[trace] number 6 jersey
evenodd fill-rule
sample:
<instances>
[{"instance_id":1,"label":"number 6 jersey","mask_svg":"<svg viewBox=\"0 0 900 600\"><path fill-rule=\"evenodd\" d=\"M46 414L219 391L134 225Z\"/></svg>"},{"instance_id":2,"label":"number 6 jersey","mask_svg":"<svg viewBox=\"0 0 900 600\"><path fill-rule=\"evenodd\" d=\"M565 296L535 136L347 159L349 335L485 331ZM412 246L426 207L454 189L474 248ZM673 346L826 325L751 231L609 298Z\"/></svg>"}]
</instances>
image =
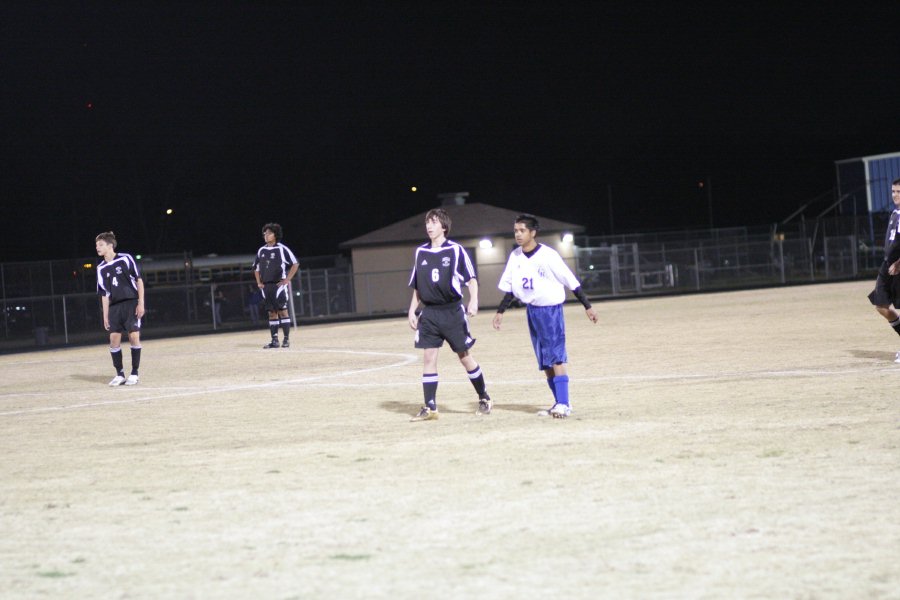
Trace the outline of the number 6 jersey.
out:
<instances>
[{"instance_id":1,"label":"number 6 jersey","mask_svg":"<svg viewBox=\"0 0 900 600\"><path fill-rule=\"evenodd\" d=\"M117 253L111 261L101 261L97 268L97 295L108 297L111 305L127 300L138 299L137 280L141 277L136 263L131 255L124 253Z\"/></svg>"},{"instance_id":2,"label":"number 6 jersey","mask_svg":"<svg viewBox=\"0 0 900 600\"><path fill-rule=\"evenodd\" d=\"M565 301L565 286L574 291L580 284L577 278L555 250L540 243L536 248L527 254L519 246L512 252L498 284L500 291L511 292L518 299L525 304L537 306L551 306L561 304Z\"/></svg>"},{"instance_id":3,"label":"number 6 jersey","mask_svg":"<svg viewBox=\"0 0 900 600\"><path fill-rule=\"evenodd\" d=\"M409 286L417 291L421 302L426 305L441 305L459 303L463 298L461 285L476 277L474 266L464 248L455 242L447 240L439 247L433 248L429 241L416 249L414 266L410 277Z\"/></svg>"}]
</instances>

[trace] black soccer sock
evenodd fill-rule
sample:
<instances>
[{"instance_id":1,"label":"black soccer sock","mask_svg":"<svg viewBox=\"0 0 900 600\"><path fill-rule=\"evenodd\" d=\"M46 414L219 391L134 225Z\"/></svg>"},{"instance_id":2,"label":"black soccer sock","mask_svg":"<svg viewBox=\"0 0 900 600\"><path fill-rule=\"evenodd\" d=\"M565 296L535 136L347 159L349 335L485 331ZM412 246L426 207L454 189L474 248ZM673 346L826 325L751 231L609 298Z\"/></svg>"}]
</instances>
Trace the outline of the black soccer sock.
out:
<instances>
[{"instance_id":1,"label":"black soccer sock","mask_svg":"<svg viewBox=\"0 0 900 600\"><path fill-rule=\"evenodd\" d=\"M285 317L281 319L280 323L283 333L285 341L289 338L290 331L291 327L291 323L290 318Z\"/></svg>"},{"instance_id":2,"label":"black soccer sock","mask_svg":"<svg viewBox=\"0 0 900 600\"><path fill-rule=\"evenodd\" d=\"M138 371L140 366L141 352L141 346L131 346L131 355L132 369L131 374L138 375Z\"/></svg>"},{"instance_id":3,"label":"black soccer sock","mask_svg":"<svg viewBox=\"0 0 900 600\"><path fill-rule=\"evenodd\" d=\"M424 402L427 407L432 410L437 410L436 401L436 392L438 385L438 376L437 372L432 374L423 374L422 379Z\"/></svg>"},{"instance_id":4,"label":"black soccer sock","mask_svg":"<svg viewBox=\"0 0 900 600\"><path fill-rule=\"evenodd\" d=\"M121 348L110 348L111 358L112 356L112 361L118 375L124 376L123 365L123 359L122 355Z\"/></svg>"},{"instance_id":5,"label":"black soccer sock","mask_svg":"<svg viewBox=\"0 0 900 600\"><path fill-rule=\"evenodd\" d=\"M269 327L272 338L277 340L278 334L278 329L280 322L279 320L273 320L269 319Z\"/></svg>"},{"instance_id":6,"label":"black soccer sock","mask_svg":"<svg viewBox=\"0 0 900 600\"><path fill-rule=\"evenodd\" d=\"M481 372L480 366L476 365L475 369L471 371L467 371L468 376L475 390L480 398L484 398L486 394L486 388L482 371Z\"/></svg>"},{"instance_id":7,"label":"black soccer sock","mask_svg":"<svg viewBox=\"0 0 900 600\"><path fill-rule=\"evenodd\" d=\"M896 334L900 335L900 318L897 319L897 320L889 322L890 326L898 333Z\"/></svg>"}]
</instances>

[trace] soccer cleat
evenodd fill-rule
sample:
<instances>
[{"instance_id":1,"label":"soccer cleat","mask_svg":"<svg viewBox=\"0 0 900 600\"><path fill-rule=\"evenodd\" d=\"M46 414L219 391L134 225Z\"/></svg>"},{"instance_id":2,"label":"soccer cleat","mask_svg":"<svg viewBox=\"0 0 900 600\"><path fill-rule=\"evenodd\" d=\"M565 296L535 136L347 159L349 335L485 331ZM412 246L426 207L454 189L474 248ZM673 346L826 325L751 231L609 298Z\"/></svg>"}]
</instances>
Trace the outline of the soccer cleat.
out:
<instances>
[{"instance_id":1,"label":"soccer cleat","mask_svg":"<svg viewBox=\"0 0 900 600\"><path fill-rule=\"evenodd\" d=\"M426 406L423 406L417 415L411 417L410 421L417 421L438 420L438 410L432 410Z\"/></svg>"},{"instance_id":2,"label":"soccer cleat","mask_svg":"<svg viewBox=\"0 0 900 600\"><path fill-rule=\"evenodd\" d=\"M489 415L492 410L492 401L488 394L485 393L483 397L479 399L478 409L476 414L485 415Z\"/></svg>"},{"instance_id":3,"label":"soccer cleat","mask_svg":"<svg viewBox=\"0 0 900 600\"><path fill-rule=\"evenodd\" d=\"M550 409L545 409L538 412L538 416L548 416L561 419L570 416L571 412L571 406L559 403L555 403Z\"/></svg>"},{"instance_id":4,"label":"soccer cleat","mask_svg":"<svg viewBox=\"0 0 900 600\"><path fill-rule=\"evenodd\" d=\"M279 342L278 342L277 338L273 338L271 342L270 343L263 346L264 349L279 348L280 346Z\"/></svg>"},{"instance_id":5,"label":"soccer cleat","mask_svg":"<svg viewBox=\"0 0 900 600\"><path fill-rule=\"evenodd\" d=\"M125 377L121 375L117 375L107 384L111 387L114 387L122 385L126 383Z\"/></svg>"},{"instance_id":6,"label":"soccer cleat","mask_svg":"<svg viewBox=\"0 0 900 600\"><path fill-rule=\"evenodd\" d=\"M126 387L127 386L131 386L135 385L139 383L139 376L136 374L132 374L130 375L129 375L125 382Z\"/></svg>"},{"instance_id":7,"label":"soccer cleat","mask_svg":"<svg viewBox=\"0 0 900 600\"><path fill-rule=\"evenodd\" d=\"M282 343L281 346L283 348L287 348L290 346L290 342L288 338L285 338Z\"/></svg>"},{"instance_id":8,"label":"soccer cleat","mask_svg":"<svg viewBox=\"0 0 900 600\"><path fill-rule=\"evenodd\" d=\"M894 362L898 364L900 364L900 352L897 352L895 356L895 358Z\"/></svg>"}]
</instances>

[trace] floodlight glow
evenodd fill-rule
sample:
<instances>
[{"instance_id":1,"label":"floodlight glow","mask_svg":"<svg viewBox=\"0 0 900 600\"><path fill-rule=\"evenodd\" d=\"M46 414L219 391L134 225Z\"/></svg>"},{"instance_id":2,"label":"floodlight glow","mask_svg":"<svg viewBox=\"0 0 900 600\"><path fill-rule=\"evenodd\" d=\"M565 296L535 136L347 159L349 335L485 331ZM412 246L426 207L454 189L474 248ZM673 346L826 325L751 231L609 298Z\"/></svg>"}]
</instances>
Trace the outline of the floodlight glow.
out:
<instances>
[{"instance_id":1,"label":"floodlight glow","mask_svg":"<svg viewBox=\"0 0 900 600\"><path fill-rule=\"evenodd\" d=\"M485 238L481 240L480 239L479 246L481 249L489 249L493 248L493 244L491 240L489 238Z\"/></svg>"},{"instance_id":2,"label":"floodlight glow","mask_svg":"<svg viewBox=\"0 0 900 600\"><path fill-rule=\"evenodd\" d=\"M173 214L173 209L170 208L166 210L166 214L169 215Z\"/></svg>"},{"instance_id":3,"label":"floodlight glow","mask_svg":"<svg viewBox=\"0 0 900 600\"><path fill-rule=\"evenodd\" d=\"M569 232L566 232L562 234L561 239L563 243L572 243L574 239L574 238L573 234Z\"/></svg>"}]
</instances>

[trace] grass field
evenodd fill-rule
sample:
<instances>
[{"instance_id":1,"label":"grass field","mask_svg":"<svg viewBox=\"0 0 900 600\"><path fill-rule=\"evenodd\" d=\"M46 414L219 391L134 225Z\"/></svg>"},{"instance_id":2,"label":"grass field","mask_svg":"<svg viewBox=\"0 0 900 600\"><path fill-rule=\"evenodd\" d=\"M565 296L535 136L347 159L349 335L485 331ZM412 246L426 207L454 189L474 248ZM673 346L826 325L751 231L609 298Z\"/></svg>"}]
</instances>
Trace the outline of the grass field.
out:
<instances>
[{"instance_id":1,"label":"grass field","mask_svg":"<svg viewBox=\"0 0 900 600\"><path fill-rule=\"evenodd\" d=\"M146 331L140 386L107 388L113 374L102 331L96 346L0 357L0 595L4 598L886 598L900 598L900 366L892 362L900 340L865 300L870 282L849 283L598 303L599 325L592 325L578 305L566 307L573 416L565 421L536 417L552 403L528 340L523 310L507 312L501 332L491 330L492 310L473 318L474 355L483 368L496 409L489 417L475 415L476 397L456 357L446 347L440 355L440 421L409 423L421 403L421 352L412 348L412 333L403 319L305 327L294 331L291 349L262 350L267 331L159 340Z\"/></svg>"}]
</instances>

